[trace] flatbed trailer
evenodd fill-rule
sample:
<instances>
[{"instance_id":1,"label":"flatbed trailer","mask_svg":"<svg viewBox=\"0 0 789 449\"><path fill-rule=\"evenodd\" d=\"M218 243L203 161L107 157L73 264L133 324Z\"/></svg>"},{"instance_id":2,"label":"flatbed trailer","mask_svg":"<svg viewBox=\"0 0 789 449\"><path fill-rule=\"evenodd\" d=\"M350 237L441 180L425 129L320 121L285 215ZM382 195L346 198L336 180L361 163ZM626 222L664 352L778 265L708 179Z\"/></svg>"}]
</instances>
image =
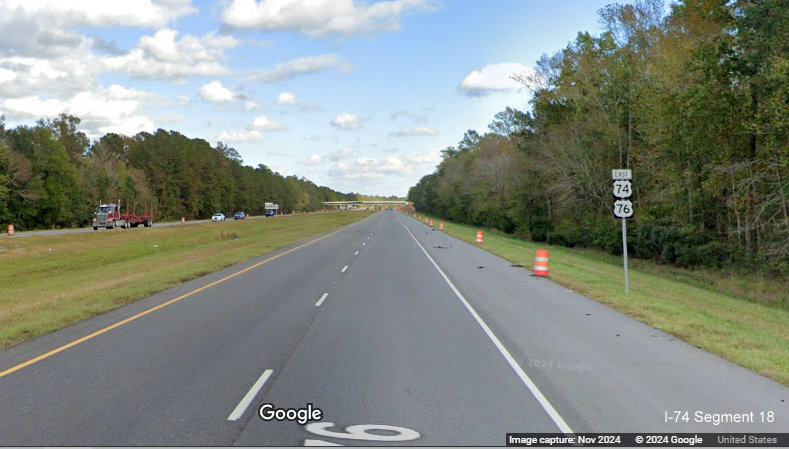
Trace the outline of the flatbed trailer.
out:
<instances>
[{"instance_id":1,"label":"flatbed trailer","mask_svg":"<svg viewBox=\"0 0 789 449\"><path fill-rule=\"evenodd\" d=\"M114 203L102 204L98 205L98 210L95 214L93 220L93 229L96 230L99 228L112 229L116 227L124 228L137 227L142 224L145 228L153 226L154 215L153 204L146 203L143 207L144 211L140 214L137 213L137 206L135 202L130 212L129 202L127 200L125 213L122 212L120 206Z\"/></svg>"}]
</instances>

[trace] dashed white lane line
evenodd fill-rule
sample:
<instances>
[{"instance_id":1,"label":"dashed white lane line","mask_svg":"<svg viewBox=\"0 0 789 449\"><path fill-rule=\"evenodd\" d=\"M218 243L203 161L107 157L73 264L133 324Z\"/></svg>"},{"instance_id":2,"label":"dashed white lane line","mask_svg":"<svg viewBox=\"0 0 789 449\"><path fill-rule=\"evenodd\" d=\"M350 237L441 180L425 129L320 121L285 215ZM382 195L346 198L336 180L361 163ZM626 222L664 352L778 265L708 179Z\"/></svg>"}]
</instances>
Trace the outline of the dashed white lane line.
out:
<instances>
[{"instance_id":1,"label":"dashed white lane line","mask_svg":"<svg viewBox=\"0 0 789 449\"><path fill-rule=\"evenodd\" d=\"M251 402L261 389L273 372L271 369L266 369L235 408L228 418L229 421L237 421L243 414Z\"/></svg>"},{"instance_id":2,"label":"dashed white lane line","mask_svg":"<svg viewBox=\"0 0 789 449\"><path fill-rule=\"evenodd\" d=\"M566 434L572 434L573 431L528 375L524 371L511 354L489 327L451 281L448 277L404 223L398 217L398 220L446 282L458 298L481 327L517 375L561 431Z\"/></svg>"},{"instance_id":3,"label":"dashed white lane line","mask_svg":"<svg viewBox=\"0 0 789 449\"><path fill-rule=\"evenodd\" d=\"M359 252L360 251L356 251L354 254L354 256L358 256Z\"/></svg>"},{"instance_id":4,"label":"dashed white lane line","mask_svg":"<svg viewBox=\"0 0 789 449\"><path fill-rule=\"evenodd\" d=\"M366 242L364 242L363 241L362 246L365 246L366 244Z\"/></svg>"},{"instance_id":5,"label":"dashed white lane line","mask_svg":"<svg viewBox=\"0 0 789 449\"><path fill-rule=\"evenodd\" d=\"M328 293L326 291L315 304L315 307L320 307L326 299L328 297Z\"/></svg>"},{"instance_id":6,"label":"dashed white lane line","mask_svg":"<svg viewBox=\"0 0 789 449\"><path fill-rule=\"evenodd\" d=\"M346 265L346 267L345 265L341 271L341 273L345 273L349 267L349 266Z\"/></svg>"}]
</instances>

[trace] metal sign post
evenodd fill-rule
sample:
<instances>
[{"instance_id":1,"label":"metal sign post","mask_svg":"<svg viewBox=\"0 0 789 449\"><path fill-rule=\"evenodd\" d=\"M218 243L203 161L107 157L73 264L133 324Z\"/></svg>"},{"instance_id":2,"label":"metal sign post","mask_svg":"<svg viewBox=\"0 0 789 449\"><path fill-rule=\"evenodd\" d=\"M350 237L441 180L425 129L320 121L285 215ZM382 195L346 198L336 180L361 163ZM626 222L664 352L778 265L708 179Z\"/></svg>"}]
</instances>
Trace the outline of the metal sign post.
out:
<instances>
[{"instance_id":1,"label":"metal sign post","mask_svg":"<svg viewBox=\"0 0 789 449\"><path fill-rule=\"evenodd\" d=\"M622 223L623 255L623 259L625 283L625 293L629 296L628 254L627 253L626 220L632 217L634 212L632 202L627 199L632 195L632 182L631 184L632 172L630 169L612 169L613 189L613 194L617 199L614 203L614 216L621 219Z\"/></svg>"},{"instance_id":2,"label":"metal sign post","mask_svg":"<svg viewBox=\"0 0 789 449\"><path fill-rule=\"evenodd\" d=\"M629 295L629 286L628 263L627 242L626 231L626 219L622 218L622 227L623 249L623 259L624 271L625 287L625 291L626 295Z\"/></svg>"}]
</instances>

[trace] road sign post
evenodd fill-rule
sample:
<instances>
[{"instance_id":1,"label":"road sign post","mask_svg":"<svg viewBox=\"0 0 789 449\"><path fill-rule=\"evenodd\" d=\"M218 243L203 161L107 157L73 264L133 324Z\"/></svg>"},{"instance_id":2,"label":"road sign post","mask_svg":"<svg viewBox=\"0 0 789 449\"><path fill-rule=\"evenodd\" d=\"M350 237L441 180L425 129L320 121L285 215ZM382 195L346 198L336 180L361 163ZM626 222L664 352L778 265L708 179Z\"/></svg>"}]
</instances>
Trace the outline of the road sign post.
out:
<instances>
[{"instance_id":1,"label":"road sign post","mask_svg":"<svg viewBox=\"0 0 789 449\"><path fill-rule=\"evenodd\" d=\"M629 295L628 255L627 251L626 220L632 217L634 213L633 204L628 198L632 195L632 170L628 169L612 169L613 193L615 199L613 212L615 217L620 218L622 223L623 260L625 283L625 294Z\"/></svg>"},{"instance_id":2,"label":"road sign post","mask_svg":"<svg viewBox=\"0 0 789 449\"><path fill-rule=\"evenodd\" d=\"M622 218L622 228L623 250L623 261L624 271L625 287L625 291L626 295L629 295L629 287L628 264L627 242L626 233L626 219Z\"/></svg>"}]
</instances>

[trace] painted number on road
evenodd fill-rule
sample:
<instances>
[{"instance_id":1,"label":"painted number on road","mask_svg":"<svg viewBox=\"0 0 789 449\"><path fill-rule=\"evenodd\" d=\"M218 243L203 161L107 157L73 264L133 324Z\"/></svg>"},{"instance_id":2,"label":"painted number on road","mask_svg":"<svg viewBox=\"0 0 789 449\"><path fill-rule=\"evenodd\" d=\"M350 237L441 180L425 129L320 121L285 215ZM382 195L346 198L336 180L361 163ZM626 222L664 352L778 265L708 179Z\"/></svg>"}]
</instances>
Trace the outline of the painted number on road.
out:
<instances>
[{"instance_id":1,"label":"painted number on road","mask_svg":"<svg viewBox=\"0 0 789 449\"><path fill-rule=\"evenodd\" d=\"M304 427L307 431L320 436L342 439L392 442L407 441L417 439L421 436L418 431L403 427L387 425L372 424L354 425L346 427L344 432L335 432L328 429L336 425L331 422L310 423ZM321 440L309 439L305 439L304 446L333 446L338 444L331 443ZM384 435L377 433L370 433L370 431L377 432L385 432L388 433Z\"/></svg>"},{"instance_id":2,"label":"painted number on road","mask_svg":"<svg viewBox=\"0 0 789 449\"><path fill-rule=\"evenodd\" d=\"M634 212L632 202L628 200L617 200L614 204L614 208L613 212L615 217L620 218L628 218L632 217Z\"/></svg>"}]
</instances>

